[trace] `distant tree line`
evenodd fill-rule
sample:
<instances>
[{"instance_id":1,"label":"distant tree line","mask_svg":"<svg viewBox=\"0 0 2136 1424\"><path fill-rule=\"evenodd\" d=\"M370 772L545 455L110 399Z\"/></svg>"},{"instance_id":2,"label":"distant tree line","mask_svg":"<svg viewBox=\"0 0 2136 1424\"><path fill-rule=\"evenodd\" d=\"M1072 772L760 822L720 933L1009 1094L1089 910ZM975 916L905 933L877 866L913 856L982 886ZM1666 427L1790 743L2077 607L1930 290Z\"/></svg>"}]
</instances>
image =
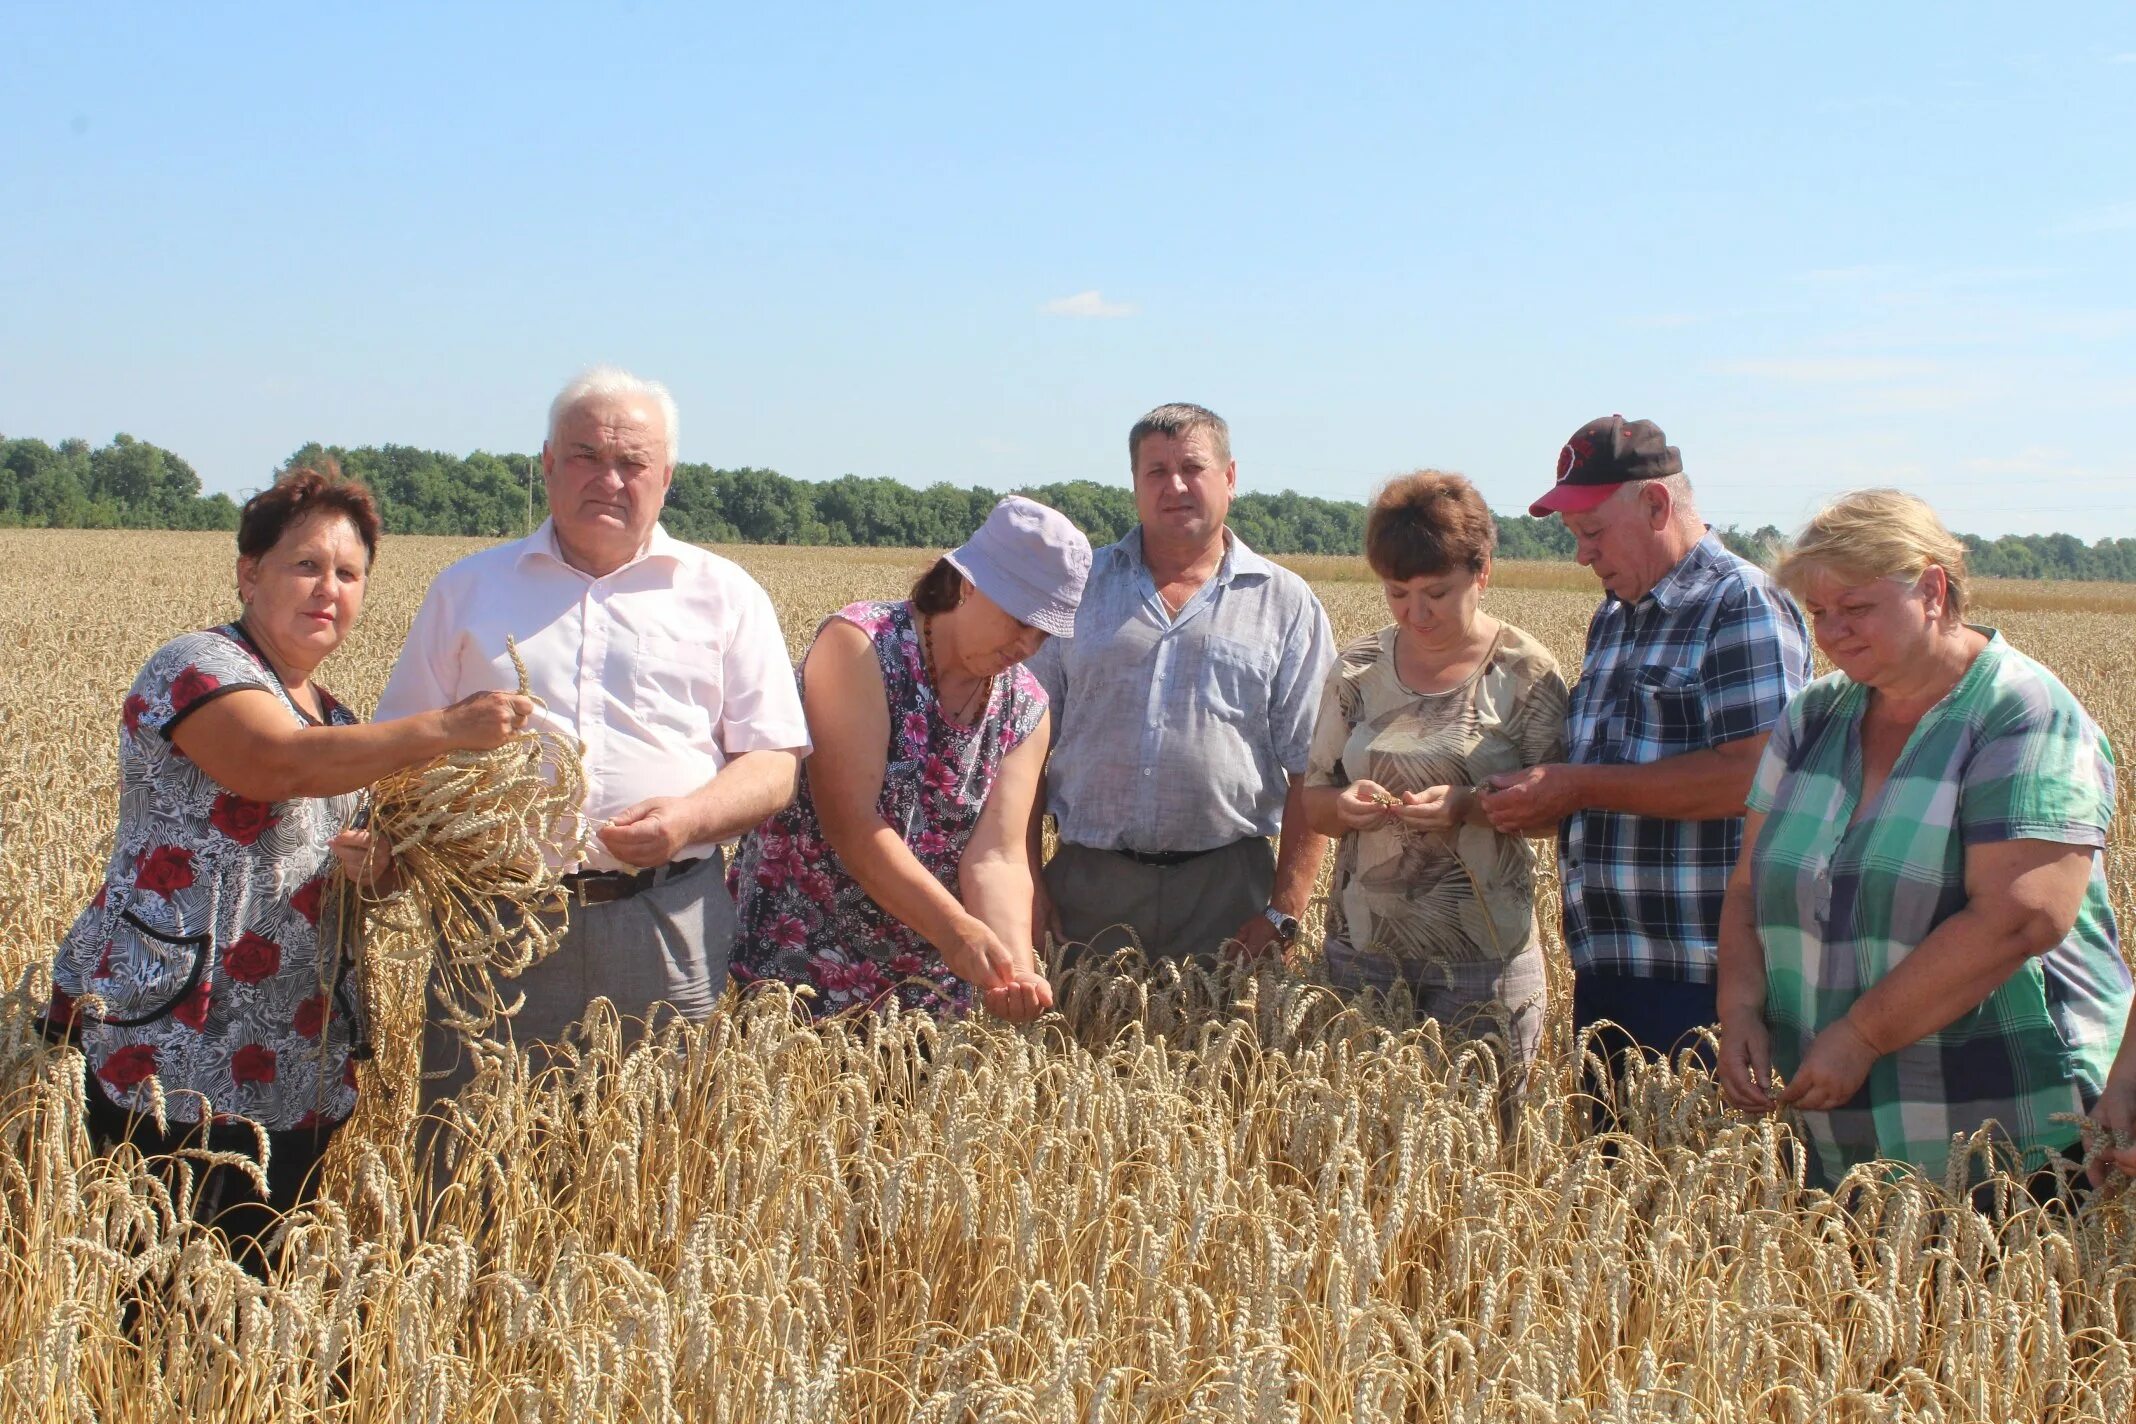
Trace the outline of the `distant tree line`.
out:
<instances>
[{"instance_id":1,"label":"distant tree line","mask_svg":"<svg viewBox=\"0 0 2136 1424\"><path fill-rule=\"evenodd\" d=\"M54 446L37 439L0 437L0 527L235 529L239 507L225 494L201 496L199 476L187 462L170 452L122 433L102 448L91 449L84 439L67 439Z\"/></svg>"},{"instance_id":2,"label":"distant tree line","mask_svg":"<svg viewBox=\"0 0 2136 1424\"><path fill-rule=\"evenodd\" d=\"M808 482L758 468L725 469L686 462L678 467L663 519L672 534L694 542L857 546L949 547L962 541L991 509L998 492L943 483L920 489L883 477ZM100 449L74 438L53 446L35 438L0 438L0 527L234 529L239 508L226 494L201 495L197 472L171 452L121 433ZM310 443L294 452L283 468L313 463L326 453L374 489L388 532L496 537L518 536L547 514L537 458L476 452L464 457L399 445L342 448ZM1267 553L1354 555L1361 549L1364 505L1285 492L1240 494L1229 522L1250 545ZM2104 539L2088 545L2068 534L1964 538L1974 574L1996 577L2136 581L2136 538ZM1123 485L1080 480L1017 489L1063 511L1099 545L1123 536L1136 522L1132 493ZM1559 520L1499 515L1499 555L1508 559L1561 560L1573 557L1572 539ZM1785 536L1771 525L1749 532L1728 525L1722 540L1744 556L1763 559Z\"/></svg>"}]
</instances>

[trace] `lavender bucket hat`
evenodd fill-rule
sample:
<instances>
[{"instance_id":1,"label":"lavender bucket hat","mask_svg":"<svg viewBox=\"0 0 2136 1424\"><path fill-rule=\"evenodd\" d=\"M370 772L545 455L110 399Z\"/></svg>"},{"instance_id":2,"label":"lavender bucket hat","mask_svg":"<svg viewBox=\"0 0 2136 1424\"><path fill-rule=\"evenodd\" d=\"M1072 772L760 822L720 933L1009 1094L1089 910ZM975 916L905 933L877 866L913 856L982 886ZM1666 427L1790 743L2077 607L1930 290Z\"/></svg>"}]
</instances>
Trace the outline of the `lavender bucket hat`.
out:
<instances>
[{"instance_id":1,"label":"lavender bucket hat","mask_svg":"<svg viewBox=\"0 0 2136 1424\"><path fill-rule=\"evenodd\" d=\"M1076 613L1093 558L1088 539L1064 514L1026 497L1013 495L1002 498L979 529L961 546L944 557L975 586L1015 620L1056 637L1072 637Z\"/></svg>"}]
</instances>

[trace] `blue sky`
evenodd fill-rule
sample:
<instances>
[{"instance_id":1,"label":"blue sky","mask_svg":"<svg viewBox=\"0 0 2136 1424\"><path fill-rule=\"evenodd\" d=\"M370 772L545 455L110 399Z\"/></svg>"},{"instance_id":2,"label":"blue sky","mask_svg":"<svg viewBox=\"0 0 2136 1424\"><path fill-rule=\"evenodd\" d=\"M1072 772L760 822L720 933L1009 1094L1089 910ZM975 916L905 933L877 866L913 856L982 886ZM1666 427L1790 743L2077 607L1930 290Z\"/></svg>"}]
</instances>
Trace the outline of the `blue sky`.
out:
<instances>
[{"instance_id":1,"label":"blue sky","mask_svg":"<svg viewBox=\"0 0 2136 1424\"><path fill-rule=\"evenodd\" d=\"M1838 489L1893 482L1931 497L1960 530L2136 536L2136 10L2124 5L1384 6L1309 18L1293 6L868 7L67 5L17 0L0 17L0 433L105 440L121 429L187 455L210 488L249 489L303 440L531 451L549 393L580 364L613 359L669 381L681 402L683 458L824 478L851 473L994 485L1125 477L1124 430L1157 401L1198 399L1231 420L1243 486L1361 499L1384 475L1426 464L1468 472L1503 511L1542 491L1566 434L1597 413L1653 417L1680 446L1712 520L1792 526Z\"/></svg>"}]
</instances>

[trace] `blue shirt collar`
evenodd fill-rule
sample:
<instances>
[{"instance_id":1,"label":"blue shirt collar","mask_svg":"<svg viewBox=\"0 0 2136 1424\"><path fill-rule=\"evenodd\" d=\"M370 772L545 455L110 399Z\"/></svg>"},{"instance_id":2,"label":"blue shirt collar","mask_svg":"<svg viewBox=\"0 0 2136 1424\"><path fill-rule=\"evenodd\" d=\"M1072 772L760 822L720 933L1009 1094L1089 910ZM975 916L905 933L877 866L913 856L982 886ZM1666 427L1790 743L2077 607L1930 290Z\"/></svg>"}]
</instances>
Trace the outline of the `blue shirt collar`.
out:
<instances>
[{"instance_id":1,"label":"blue shirt collar","mask_svg":"<svg viewBox=\"0 0 2136 1424\"><path fill-rule=\"evenodd\" d=\"M1709 525L1706 533L1666 575L1645 595L1667 612L1672 612L1701 598L1726 571L1731 556Z\"/></svg>"},{"instance_id":2,"label":"blue shirt collar","mask_svg":"<svg viewBox=\"0 0 2136 1424\"><path fill-rule=\"evenodd\" d=\"M1253 550L1228 525L1226 529L1226 552L1213 581L1220 585L1228 585L1238 579L1260 580L1270 577L1276 566ZM1108 549L1116 567L1130 570L1143 565L1142 529L1138 525Z\"/></svg>"}]
</instances>

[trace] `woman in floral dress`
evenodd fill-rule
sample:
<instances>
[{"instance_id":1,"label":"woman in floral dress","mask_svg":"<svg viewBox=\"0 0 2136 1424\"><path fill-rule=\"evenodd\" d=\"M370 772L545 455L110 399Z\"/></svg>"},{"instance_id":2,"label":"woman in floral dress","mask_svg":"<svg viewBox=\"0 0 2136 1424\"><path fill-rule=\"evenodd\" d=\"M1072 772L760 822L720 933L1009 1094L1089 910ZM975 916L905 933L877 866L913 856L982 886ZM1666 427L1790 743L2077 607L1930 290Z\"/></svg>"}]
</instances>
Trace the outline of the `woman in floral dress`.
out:
<instances>
[{"instance_id":1,"label":"woman in floral dress","mask_svg":"<svg viewBox=\"0 0 2136 1424\"><path fill-rule=\"evenodd\" d=\"M151 1157L190 1147L253 1154L261 1127L270 1143L264 1195L249 1174L222 1164L206 1170L194 1209L248 1244L297 1200L330 1135L354 1108L358 1010L344 964L319 932L328 873L337 854L358 878L381 868L368 834L348 828L360 789L380 776L452 750L499 746L532 710L526 698L491 692L423 716L366 725L311 678L358 618L380 525L369 491L330 472L297 470L251 500L240 518L236 575L244 612L230 624L173 638L149 656L120 709L120 814L104 883L57 948L48 1031L78 1041L89 1066L87 1105L91 1134L105 1147L130 1138ZM245 1245L244 1260L257 1267L257 1244Z\"/></svg>"},{"instance_id":2,"label":"woman in floral dress","mask_svg":"<svg viewBox=\"0 0 2136 1424\"><path fill-rule=\"evenodd\" d=\"M740 920L732 972L742 981L781 981L803 988L812 1014L899 1003L910 1009L963 1010L976 986L988 1012L1025 1022L1051 1006L1051 990L1036 967L1031 915L1033 892L1026 835L1050 738L1045 694L1022 664L1047 636L1070 636L1091 556L1088 542L1062 514L1013 495L999 503L979 532L921 576L907 601L854 603L824 622L799 674L814 749L796 800L747 837L729 874Z\"/></svg>"}]
</instances>

